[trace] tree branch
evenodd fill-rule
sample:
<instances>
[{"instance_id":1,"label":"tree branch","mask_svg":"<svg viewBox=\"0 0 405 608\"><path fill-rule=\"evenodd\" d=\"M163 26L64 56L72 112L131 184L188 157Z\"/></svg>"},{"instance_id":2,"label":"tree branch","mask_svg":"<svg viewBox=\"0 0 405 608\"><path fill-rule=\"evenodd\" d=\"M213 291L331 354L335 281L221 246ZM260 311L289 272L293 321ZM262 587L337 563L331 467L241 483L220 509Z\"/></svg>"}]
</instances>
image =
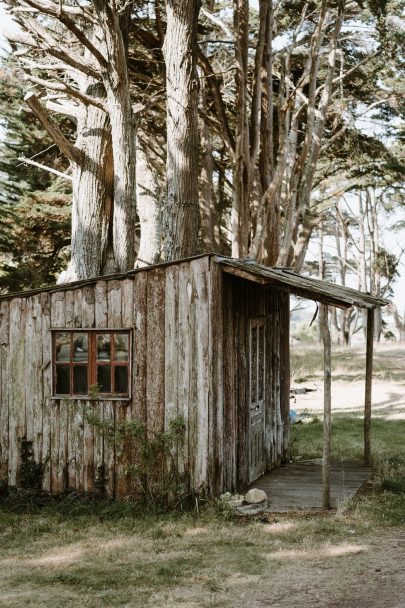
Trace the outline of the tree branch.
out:
<instances>
[{"instance_id":1,"label":"tree branch","mask_svg":"<svg viewBox=\"0 0 405 608\"><path fill-rule=\"evenodd\" d=\"M47 113L42 106L34 93L29 93L25 96L24 100L41 123L44 128L61 151L71 162L79 163L81 155L80 151L71 144L63 134L55 123L49 118Z\"/></svg>"},{"instance_id":2,"label":"tree branch","mask_svg":"<svg viewBox=\"0 0 405 608\"><path fill-rule=\"evenodd\" d=\"M68 180L72 182L72 177L66 174L55 169L37 162L27 158L23 156L21 156L18 160L25 164L31 165L51 173Z\"/></svg>"},{"instance_id":3,"label":"tree branch","mask_svg":"<svg viewBox=\"0 0 405 608\"><path fill-rule=\"evenodd\" d=\"M95 58L103 69L108 69L108 63L106 59L98 49L92 44L83 31L78 28L75 23L65 12L60 10L52 3L40 0L19 0L32 7L37 9L42 13L52 16L62 23L71 32L72 32L82 45L86 47Z\"/></svg>"},{"instance_id":4,"label":"tree branch","mask_svg":"<svg viewBox=\"0 0 405 608\"><path fill-rule=\"evenodd\" d=\"M44 87L51 90L59 91L77 99L81 101L85 105L92 105L104 111L106 110L103 103L97 101L93 98L80 92L72 87L64 83L50 81L27 74L25 77L29 81Z\"/></svg>"}]
</instances>

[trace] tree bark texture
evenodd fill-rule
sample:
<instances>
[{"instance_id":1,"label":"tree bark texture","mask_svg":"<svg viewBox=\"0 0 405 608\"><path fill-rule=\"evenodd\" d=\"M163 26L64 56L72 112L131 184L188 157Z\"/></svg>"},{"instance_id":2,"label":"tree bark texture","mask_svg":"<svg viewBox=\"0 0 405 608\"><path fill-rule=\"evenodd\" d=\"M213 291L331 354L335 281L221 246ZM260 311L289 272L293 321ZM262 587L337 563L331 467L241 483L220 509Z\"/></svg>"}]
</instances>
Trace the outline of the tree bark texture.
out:
<instances>
[{"instance_id":1,"label":"tree bark texture","mask_svg":"<svg viewBox=\"0 0 405 608\"><path fill-rule=\"evenodd\" d=\"M122 272L133 268L135 263L136 191L136 165L135 128L128 72L127 58L128 30L130 21L128 8L121 14L119 3L115 0L92 0L101 26L107 65L102 68L103 83L106 89L106 103L111 125L111 132L114 162L114 190L113 235L114 260L118 271Z\"/></svg>"},{"instance_id":2,"label":"tree bark texture","mask_svg":"<svg viewBox=\"0 0 405 608\"><path fill-rule=\"evenodd\" d=\"M163 48L166 68L167 120L167 197L164 207L163 221L164 225L164 256L167 261L190 256L196 253L199 227L198 186L198 82L196 67L196 42L199 7L198 0L169 0L166 5L167 11L167 30Z\"/></svg>"},{"instance_id":3,"label":"tree bark texture","mask_svg":"<svg viewBox=\"0 0 405 608\"><path fill-rule=\"evenodd\" d=\"M145 151L140 141L140 137L137 137L137 167L136 171L137 183L137 205L140 224L140 242L137 259L136 266L139 267L150 265L159 262L161 251L161 194L158 188L158 180L152 164Z\"/></svg>"},{"instance_id":4,"label":"tree bark texture","mask_svg":"<svg viewBox=\"0 0 405 608\"><path fill-rule=\"evenodd\" d=\"M236 93L235 108L236 112L235 155L235 161L233 181L234 190L232 212L232 257L243 258L247 256L249 243L249 233L250 219L249 210L251 177L250 172L250 150L248 112L248 83L247 79L248 71L249 10L249 0L234 0L234 23L235 57L236 64L235 68Z\"/></svg>"}]
</instances>

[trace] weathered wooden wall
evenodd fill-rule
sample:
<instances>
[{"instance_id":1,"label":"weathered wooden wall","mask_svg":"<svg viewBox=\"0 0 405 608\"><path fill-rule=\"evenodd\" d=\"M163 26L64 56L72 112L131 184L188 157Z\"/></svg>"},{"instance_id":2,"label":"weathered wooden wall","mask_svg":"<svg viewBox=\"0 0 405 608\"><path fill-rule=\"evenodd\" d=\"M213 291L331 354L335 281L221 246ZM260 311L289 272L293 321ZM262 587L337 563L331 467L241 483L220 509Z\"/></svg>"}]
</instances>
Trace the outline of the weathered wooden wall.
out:
<instances>
[{"instance_id":1,"label":"weathered wooden wall","mask_svg":"<svg viewBox=\"0 0 405 608\"><path fill-rule=\"evenodd\" d=\"M265 318L265 340L266 362L265 385L265 430L266 468L270 469L282 463L287 456L289 441L289 296L284 290L268 286L264 287L230 275L224 275L223 282L224 356L224 480L223 487L229 490L241 490L246 487L249 481L249 407L248 403L249 385L249 320L259 317Z\"/></svg>"},{"instance_id":2,"label":"weathered wooden wall","mask_svg":"<svg viewBox=\"0 0 405 608\"><path fill-rule=\"evenodd\" d=\"M0 304L0 479L6 479L11 486L18 485L21 468L21 440L32 442L35 463L44 464L43 489L55 492L66 490L93 491L104 475L109 496L121 497L140 490L135 481L125 474L128 465L136 461L136 445L113 445L104 439L98 427L85 420L82 407L92 407L99 419L117 421L138 419L155 431L164 431L173 416L183 413L187 427L184 450L178 450L179 467L188 476L192 490L207 490L209 468L212 473L219 463L208 456L209 444L208 405L212 388L209 382L209 369L215 364L209 352L211 343L209 318L218 303L211 303L209 256L175 265L151 268L122 279L101 280L71 289L62 288L33 295L2 300ZM88 401L67 399L52 399L51 372L51 327L86 328L133 328L132 377L132 397L129 401L109 400Z\"/></svg>"},{"instance_id":3,"label":"weathered wooden wall","mask_svg":"<svg viewBox=\"0 0 405 608\"><path fill-rule=\"evenodd\" d=\"M119 498L140 491L139 481L126 474L127 466L137 461L137 446L132 443L112 443L104 439L101 431L83 416L83 407L93 408L98 419L111 422L142 420L152 432L167 430L173 417L183 415L186 425L185 443L174 456L179 470L187 480L191 491L217 493L246 485L248 470L248 406L247 330L250 317L262 316L266 318L266 350L269 364L266 376L266 392L272 405L266 413L267 467L279 464L285 456L288 442L289 371L288 336L289 305L287 293L223 274L221 267L207 256L175 264L148 268L119 278L111 278L0 300L0 480L5 479L13 486L21 481L21 440L32 442L34 462L44 465L42 488L54 492L69 490L92 492L103 482L108 495ZM92 400L52 399L51 328L133 328L131 400Z\"/></svg>"}]
</instances>

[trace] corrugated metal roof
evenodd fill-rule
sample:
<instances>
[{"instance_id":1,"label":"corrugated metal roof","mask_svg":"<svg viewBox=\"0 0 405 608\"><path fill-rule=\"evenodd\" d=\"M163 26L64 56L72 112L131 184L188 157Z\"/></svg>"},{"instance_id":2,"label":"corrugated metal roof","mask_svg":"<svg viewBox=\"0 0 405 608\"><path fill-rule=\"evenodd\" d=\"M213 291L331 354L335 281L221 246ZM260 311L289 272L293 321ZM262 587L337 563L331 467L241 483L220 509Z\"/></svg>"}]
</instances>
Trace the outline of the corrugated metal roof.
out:
<instances>
[{"instance_id":1,"label":"corrugated metal roof","mask_svg":"<svg viewBox=\"0 0 405 608\"><path fill-rule=\"evenodd\" d=\"M343 308L347 308L354 305L363 308L370 309L387 305L388 301L384 299L372 296L354 289L338 285L325 281L301 275L288 269L278 268L271 268L258 264L253 261L235 259L222 256L216 256L215 261L223 267L224 271L242 278L263 284L268 284L284 286L290 293L327 304Z\"/></svg>"}]
</instances>

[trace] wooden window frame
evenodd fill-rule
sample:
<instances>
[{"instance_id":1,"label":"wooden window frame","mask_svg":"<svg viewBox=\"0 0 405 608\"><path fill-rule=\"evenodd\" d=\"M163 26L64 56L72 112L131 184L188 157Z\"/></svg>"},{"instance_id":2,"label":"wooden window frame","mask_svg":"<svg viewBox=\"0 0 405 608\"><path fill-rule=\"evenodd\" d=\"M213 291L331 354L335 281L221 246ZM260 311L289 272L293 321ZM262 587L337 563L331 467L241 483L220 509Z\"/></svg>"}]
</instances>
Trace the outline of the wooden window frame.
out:
<instances>
[{"instance_id":1,"label":"wooden window frame","mask_svg":"<svg viewBox=\"0 0 405 608\"><path fill-rule=\"evenodd\" d=\"M51 329L52 385L52 399L93 400L129 400L131 396L132 347L132 328L72 328L58 327ZM124 393L117 393L112 390L110 393L98 392L94 395L90 393L84 394L76 394L72 392L64 394L60 394L56 392L56 370L57 366L69 366L69 380L71 392L73 389L73 373L74 367L81 366L88 366L88 392L91 386L97 386L97 366L106 366L110 367L111 388L114 389L115 377L115 367L126 367L128 371L128 392ZM74 334L87 334L89 348L87 362L77 362L73 361L73 347L72 343ZM63 362L57 363L56 358L56 335L59 333L65 333L70 334L70 357L68 362ZM128 361L116 361L114 356L115 354L115 343L114 336L118 334L123 334L128 336ZM110 333L110 340L111 348L109 361L97 361L97 335L105 335Z\"/></svg>"}]
</instances>

